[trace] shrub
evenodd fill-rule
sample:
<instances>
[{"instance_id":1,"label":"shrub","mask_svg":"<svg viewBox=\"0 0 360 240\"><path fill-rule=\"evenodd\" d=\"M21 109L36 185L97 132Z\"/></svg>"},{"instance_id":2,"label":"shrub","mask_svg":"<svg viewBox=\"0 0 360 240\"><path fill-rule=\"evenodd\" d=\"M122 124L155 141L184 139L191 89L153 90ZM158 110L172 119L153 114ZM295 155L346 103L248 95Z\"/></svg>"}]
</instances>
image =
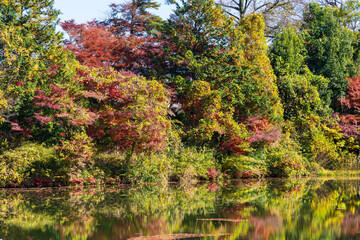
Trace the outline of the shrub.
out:
<instances>
[{"instance_id":1,"label":"shrub","mask_svg":"<svg viewBox=\"0 0 360 240\"><path fill-rule=\"evenodd\" d=\"M105 181L115 178L117 179L121 179L122 182L140 183L153 182L165 182L168 180L171 167L170 163L166 155L161 153L134 153L130 156L126 151L115 151L113 152L107 152L97 153L93 158L94 163L93 167L104 173Z\"/></svg>"},{"instance_id":2,"label":"shrub","mask_svg":"<svg viewBox=\"0 0 360 240\"><path fill-rule=\"evenodd\" d=\"M157 154L153 153L154 154L134 154L131 158L129 162L125 176L127 180L134 183L149 182L167 182L169 175L171 166L169 160L165 155L161 154Z\"/></svg>"},{"instance_id":3,"label":"shrub","mask_svg":"<svg viewBox=\"0 0 360 240\"><path fill-rule=\"evenodd\" d=\"M305 170L304 159L301 155L294 151L291 151L280 149L277 151L271 152L268 156L268 158L270 162L270 172L272 176L281 177L287 177L304 175L306 171Z\"/></svg>"},{"instance_id":4,"label":"shrub","mask_svg":"<svg viewBox=\"0 0 360 240\"><path fill-rule=\"evenodd\" d=\"M316 130L314 129L311 134L312 135L311 140L309 144L309 151L310 149L309 158L310 160L317 163L322 167L329 169L335 169L339 167L340 159L340 157L337 151L338 149L334 141L325 135L323 131L321 130Z\"/></svg>"},{"instance_id":5,"label":"shrub","mask_svg":"<svg viewBox=\"0 0 360 240\"><path fill-rule=\"evenodd\" d=\"M264 175L266 172L266 165L265 161L259 160L249 156L237 155L232 155L224 158L223 163L223 170L230 175L235 178L241 178L258 177Z\"/></svg>"},{"instance_id":6,"label":"shrub","mask_svg":"<svg viewBox=\"0 0 360 240\"><path fill-rule=\"evenodd\" d=\"M218 167L215 160L214 151L205 147L201 148L191 147L179 146L174 149L169 149L166 151L169 159L171 163L172 169L171 177L176 180L197 178L208 179L209 169L217 169Z\"/></svg>"},{"instance_id":7,"label":"shrub","mask_svg":"<svg viewBox=\"0 0 360 240\"><path fill-rule=\"evenodd\" d=\"M93 153L92 145L91 140L84 131L76 133L72 136L71 140L67 140L61 141L60 146L55 146L58 157L64 161L64 165L69 169L68 171L69 177L76 177L87 167L91 166L92 164L91 158Z\"/></svg>"},{"instance_id":8,"label":"shrub","mask_svg":"<svg viewBox=\"0 0 360 240\"><path fill-rule=\"evenodd\" d=\"M38 186L45 185L51 185L56 182L61 182L62 183L66 181L66 170L62 166L62 162L56 158L56 151L52 148L48 148L42 145L34 143L28 143L11 150L5 151L0 156L0 186L17 186L21 185L25 186L32 185Z\"/></svg>"},{"instance_id":9,"label":"shrub","mask_svg":"<svg viewBox=\"0 0 360 240\"><path fill-rule=\"evenodd\" d=\"M196 178L209 179L217 178L220 173L215 160L214 151L206 148L184 147L181 143L179 132L182 132L177 126L173 126L168 139L168 145L164 152L142 153L133 153L129 156L129 151L124 151L104 152L96 154L93 158L94 162L94 166L104 171L106 177L120 177L124 180L132 182L155 182L171 180L192 180Z\"/></svg>"},{"instance_id":10,"label":"shrub","mask_svg":"<svg viewBox=\"0 0 360 240\"><path fill-rule=\"evenodd\" d=\"M124 152L112 151L114 152L104 152L98 153L93 156L94 167L99 169L104 172L106 178L109 177L111 178L116 177L124 176L126 172L126 153Z\"/></svg>"},{"instance_id":11,"label":"shrub","mask_svg":"<svg viewBox=\"0 0 360 240\"><path fill-rule=\"evenodd\" d=\"M112 148L116 150L129 150L136 153L147 152L162 151L166 145L169 131L171 126L170 121L167 116L168 112L169 97L170 93L166 90L162 84L154 80L149 80L129 72L117 72L111 69L94 69L78 71L82 75L80 79L86 91L84 95L87 99L89 104L89 108L97 117L95 123L90 125L87 132L89 136L93 138L98 147L102 147L106 149Z\"/></svg>"},{"instance_id":12,"label":"shrub","mask_svg":"<svg viewBox=\"0 0 360 240\"><path fill-rule=\"evenodd\" d=\"M290 138L290 134L284 134L280 142L275 146L268 148L267 151L266 158L268 166L269 171L271 176L280 177L287 177L298 176L307 174L305 167L307 165L307 161L305 157L303 157L299 151L299 146Z\"/></svg>"}]
</instances>

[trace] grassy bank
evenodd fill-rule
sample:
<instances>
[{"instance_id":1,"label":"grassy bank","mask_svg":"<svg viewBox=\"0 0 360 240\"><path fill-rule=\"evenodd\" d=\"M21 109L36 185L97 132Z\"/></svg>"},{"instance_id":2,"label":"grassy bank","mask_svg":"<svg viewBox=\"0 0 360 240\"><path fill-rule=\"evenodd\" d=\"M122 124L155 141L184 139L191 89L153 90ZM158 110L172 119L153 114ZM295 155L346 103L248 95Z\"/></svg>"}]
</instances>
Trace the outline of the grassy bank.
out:
<instances>
[{"instance_id":1,"label":"grassy bank","mask_svg":"<svg viewBox=\"0 0 360 240\"><path fill-rule=\"evenodd\" d=\"M229 155L221 154L213 149L203 147L179 146L168 147L164 152L146 153L130 153L122 151L95 152L88 161L72 161L62 155L52 147L34 143L27 143L16 148L2 152L0 156L0 187L41 187L75 185L110 184L129 183L172 182L193 182L197 180L222 181L229 179L261 178L268 177L286 177L290 178L315 175L319 177L336 177L349 176L353 177L360 176L360 171L346 170L338 170L334 171L326 170L317 164L310 164L305 160L292 152L281 149L246 156L242 155Z\"/></svg>"},{"instance_id":2,"label":"grassy bank","mask_svg":"<svg viewBox=\"0 0 360 240\"><path fill-rule=\"evenodd\" d=\"M360 170L326 170L325 169L315 172L315 176L320 177L359 177L360 175Z\"/></svg>"}]
</instances>

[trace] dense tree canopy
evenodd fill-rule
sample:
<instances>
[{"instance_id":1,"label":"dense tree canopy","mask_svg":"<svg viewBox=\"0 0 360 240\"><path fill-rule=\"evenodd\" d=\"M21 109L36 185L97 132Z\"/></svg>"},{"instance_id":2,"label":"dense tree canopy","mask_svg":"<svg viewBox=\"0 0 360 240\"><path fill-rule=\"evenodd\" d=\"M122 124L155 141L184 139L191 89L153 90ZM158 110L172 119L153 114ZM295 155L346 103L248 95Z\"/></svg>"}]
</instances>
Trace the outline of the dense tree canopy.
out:
<instances>
[{"instance_id":1,"label":"dense tree canopy","mask_svg":"<svg viewBox=\"0 0 360 240\"><path fill-rule=\"evenodd\" d=\"M359 5L351 0L306 4L301 15L287 23L286 16L277 22L272 18L280 11L299 12L294 1L236 1L219 3L212 0L192 0L170 1L177 7L167 21L151 13L159 4L150 0L136 0L110 5L110 13L104 20L78 24L73 20L63 21L62 26L70 38L66 40L55 30L59 13L53 7L53 0L0 0L0 155L13 149L21 153L26 149L34 149L34 153L48 149L46 158L29 161L40 176L51 182L70 183L83 179L102 178L106 175L122 181L138 181L194 177L212 179L221 178L219 169L236 177L269 175L276 176L290 176L306 174L324 168L334 169L354 166L355 153L359 148L359 110L360 36L358 31ZM32 172L14 170L12 179L23 179L17 184L31 184ZM276 26L276 31L271 32L274 38L266 39L270 26Z\"/></svg>"},{"instance_id":2,"label":"dense tree canopy","mask_svg":"<svg viewBox=\"0 0 360 240\"><path fill-rule=\"evenodd\" d=\"M328 7L322 7L317 4L310 4L304 13L304 17L305 23L303 27L306 34L305 45L308 52L306 62L310 70L315 74L330 78L329 88L332 92L331 94L333 106L336 105L337 99L344 97L348 84L346 78L350 77L352 72L353 62L352 63L353 53L352 43L354 40L354 36L353 32L346 28L342 27L340 19L335 16L335 9Z\"/></svg>"}]
</instances>

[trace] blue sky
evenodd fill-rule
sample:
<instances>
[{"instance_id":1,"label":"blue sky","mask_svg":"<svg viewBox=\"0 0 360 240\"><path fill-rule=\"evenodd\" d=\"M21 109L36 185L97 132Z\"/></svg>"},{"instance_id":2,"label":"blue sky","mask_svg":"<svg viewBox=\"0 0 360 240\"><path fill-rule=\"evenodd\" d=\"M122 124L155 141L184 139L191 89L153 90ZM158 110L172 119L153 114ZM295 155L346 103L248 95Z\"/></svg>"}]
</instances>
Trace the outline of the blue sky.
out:
<instances>
[{"instance_id":1,"label":"blue sky","mask_svg":"<svg viewBox=\"0 0 360 240\"><path fill-rule=\"evenodd\" d=\"M100 20L105 18L106 14L109 10L109 4L114 3L122 3L126 0L55 0L54 6L56 10L60 10L62 14L60 16L61 21L73 19L78 23L84 23L92 20L95 18ZM158 11L153 12L158 15L164 19L168 18L172 11L172 7L168 5L165 5L163 0L157 1L162 5Z\"/></svg>"}]
</instances>

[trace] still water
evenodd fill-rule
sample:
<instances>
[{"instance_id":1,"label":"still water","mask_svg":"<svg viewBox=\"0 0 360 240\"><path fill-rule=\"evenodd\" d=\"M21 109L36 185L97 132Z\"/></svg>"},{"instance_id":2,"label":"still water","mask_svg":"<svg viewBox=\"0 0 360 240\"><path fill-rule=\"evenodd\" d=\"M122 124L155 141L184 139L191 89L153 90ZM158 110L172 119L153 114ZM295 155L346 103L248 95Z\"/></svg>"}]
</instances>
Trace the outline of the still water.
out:
<instances>
[{"instance_id":1,"label":"still water","mask_svg":"<svg viewBox=\"0 0 360 240\"><path fill-rule=\"evenodd\" d=\"M193 185L166 185L128 186L84 188L54 188L25 190L13 189L0 189L0 240L41 239L127 239L136 240L145 239L149 240L162 239L354 239L360 239L360 179L335 180L323 179L298 179L296 180L258 180L234 182L222 186L212 183Z\"/></svg>"}]
</instances>

